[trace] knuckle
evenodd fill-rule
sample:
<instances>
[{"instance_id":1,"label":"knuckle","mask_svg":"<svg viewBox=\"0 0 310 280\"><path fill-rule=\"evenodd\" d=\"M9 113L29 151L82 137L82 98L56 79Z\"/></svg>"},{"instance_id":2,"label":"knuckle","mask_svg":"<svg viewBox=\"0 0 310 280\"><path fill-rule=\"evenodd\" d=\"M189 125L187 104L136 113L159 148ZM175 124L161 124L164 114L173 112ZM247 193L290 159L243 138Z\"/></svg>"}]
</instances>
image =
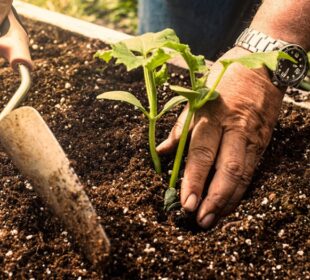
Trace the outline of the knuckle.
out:
<instances>
[{"instance_id":1,"label":"knuckle","mask_svg":"<svg viewBox=\"0 0 310 280\"><path fill-rule=\"evenodd\" d=\"M191 148L190 153L191 161L192 159L195 163L197 165L204 168L212 166L214 161L215 155L213 151L209 148L205 146L198 146Z\"/></svg>"},{"instance_id":2,"label":"knuckle","mask_svg":"<svg viewBox=\"0 0 310 280\"><path fill-rule=\"evenodd\" d=\"M246 170L241 177L241 181L243 186L247 187L251 182L252 178L252 172Z\"/></svg>"},{"instance_id":3,"label":"knuckle","mask_svg":"<svg viewBox=\"0 0 310 280\"><path fill-rule=\"evenodd\" d=\"M224 173L231 177L236 179L240 179L244 172L243 171L243 165L237 160L231 160L224 163L223 166Z\"/></svg>"},{"instance_id":4,"label":"knuckle","mask_svg":"<svg viewBox=\"0 0 310 280\"><path fill-rule=\"evenodd\" d=\"M213 193L209 199L211 203L212 203L215 208L216 211L218 211L224 208L228 203L228 199L223 196L222 194L218 193Z\"/></svg>"}]
</instances>

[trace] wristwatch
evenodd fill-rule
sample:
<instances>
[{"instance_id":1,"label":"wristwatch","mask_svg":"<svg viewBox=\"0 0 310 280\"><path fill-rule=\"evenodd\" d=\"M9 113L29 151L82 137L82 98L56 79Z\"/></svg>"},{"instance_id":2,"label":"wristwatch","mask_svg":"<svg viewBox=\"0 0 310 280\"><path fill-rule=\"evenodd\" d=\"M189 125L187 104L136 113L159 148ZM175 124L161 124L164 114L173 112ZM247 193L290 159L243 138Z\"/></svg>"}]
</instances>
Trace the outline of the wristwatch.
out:
<instances>
[{"instance_id":1,"label":"wristwatch","mask_svg":"<svg viewBox=\"0 0 310 280\"><path fill-rule=\"evenodd\" d=\"M246 28L241 34L235 42L235 46L239 46L252 52L266 52L271 51L280 50L288 54L298 62L295 63L286 59L279 59L277 66L275 71L272 71L272 83L278 87L297 86L306 76L309 69L309 64L307 54L305 50L300 46L296 44L292 44L281 40L277 40L263 33L252 28Z\"/></svg>"}]
</instances>

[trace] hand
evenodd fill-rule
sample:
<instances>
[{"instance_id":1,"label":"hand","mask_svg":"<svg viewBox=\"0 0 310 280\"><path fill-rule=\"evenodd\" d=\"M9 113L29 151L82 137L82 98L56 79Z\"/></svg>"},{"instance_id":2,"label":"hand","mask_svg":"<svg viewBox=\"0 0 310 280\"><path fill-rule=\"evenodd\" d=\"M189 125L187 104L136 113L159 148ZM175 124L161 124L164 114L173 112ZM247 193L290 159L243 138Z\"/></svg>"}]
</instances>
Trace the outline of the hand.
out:
<instances>
[{"instance_id":1,"label":"hand","mask_svg":"<svg viewBox=\"0 0 310 280\"><path fill-rule=\"evenodd\" d=\"M12 2L12 0L1 0L0 3L0 25L1 25L4 19L5 19L9 12L11 8Z\"/></svg>"},{"instance_id":2,"label":"hand","mask_svg":"<svg viewBox=\"0 0 310 280\"><path fill-rule=\"evenodd\" d=\"M28 37L26 32L20 22L17 18L17 14L13 10L11 7L7 16L7 20L4 21L0 27L0 55L8 60L13 68L16 69L18 64L21 63L25 65L30 69L33 69L33 63L30 54L28 44ZM2 15L2 11L1 9L0 15ZM0 6L5 4L1 3ZM3 2L8 2L7 0Z\"/></svg>"},{"instance_id":3,"label":"hand","mask_svg":"<svg viewBox=\"0 0 310 280\"><path fill-rule=\"evenodd\" d=\"M185 210L192 212L198 208L197 221L201 227L207 228L214 224L220 217L226 215L235 209L241 199L249 184L255 168L261 156L268 144L281 107L283 93L272 84L266 69L252 70L248 69L237 63L229 67L217 89L220 94L219 98L214 101L208 102L195 115L185 171L181 189L181 203ZM185 108L167 139L157 147L159 153L171 152L177 144L181 133L186 114ZM209 87L213 84L222 67L218 61L212 67L208 81ZM222 58L234 58L248 54L246 50L236 47L225 54ZM211 166L214 166L216 171L209 186L205 185ZM201 201L202 193L205 187L208 187L208 195Z\"/></svg>"}]
</instances>

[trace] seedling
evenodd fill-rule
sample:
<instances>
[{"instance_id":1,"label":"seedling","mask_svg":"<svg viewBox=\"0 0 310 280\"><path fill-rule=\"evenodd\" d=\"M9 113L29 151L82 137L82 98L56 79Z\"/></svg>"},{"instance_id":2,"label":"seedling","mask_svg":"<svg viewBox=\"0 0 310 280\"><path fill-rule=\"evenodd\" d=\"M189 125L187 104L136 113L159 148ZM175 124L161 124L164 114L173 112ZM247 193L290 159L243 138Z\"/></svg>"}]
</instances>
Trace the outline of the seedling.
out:
<instances>
[{"instance_id":1,"label":"seedling","mask_svg":"<svg viewBox=\"0 0 310 280\"><path fill-rule=\"evenodd\" d=\"M171 90L184 97L188 100L189 107L187 115L181 135L173 167L168 189L165 194L164 206L167 211L179 205L179 202L175 202L177 199L177 193L175 188L183 155L184 150L189 130L189 126L196 111L202 107L209 101L216 99L219 95L216 91L217 87L228 67L235 62L240 63L249 68L259 68L265 66L272 70L275 70L278 59L287 59L296 63L296 61L287 54L280 51L273 51L275 52L261 53L255 53L236 59L226 59L219 61L222 65L222 69L216 80L211 88L207 88L204 82L196 78L195 73L198 70L197 65L201 65L199 58L189 60L183 55L188 65L191 80L192 88L190 89L178 86L170 86ZM182 54L184 50L180 50Z\"/></svg>"},{"instance_id":2,"label":"seedling","mask_svg":"<svg viewBox=\"0 0 310 280\"><path fill-rule=\"evenodd\" d=\"M123 101L135 106L149 119L149 148L156 172L161 174L161 166L159 157L156 151L156 143L155 138L156 122L162 115L181 102L188 101L189 107L188 112L181 135L173 167L168 189L165 194L164 205L165 209L169 210L181 204L179 202L175 202L177 198L177 193L175 189L191 121L196 111L205 105L209 101L216 99L219 94L215 91L218 85L227 69L232 63L237 62L249 68L258 68L265 66L274 71L279 59L286 59L297 62L287 54L283 52L279 51L252 54L236 59L226 59L219 61L222 65L222 70L211 88L206 87L206 82L208 74L208 70L206 66L204 57L200 55L196 56L191 53L189 46L181 43L173 30L169 29L156 33L149 33L117 43L113 44L111 50L103 51L98 51L95 56L107 62L114 58L116 59L116 64L124 64L128 71L139 67L143 68L146 90L149 106L149 112L133 94L125 91L112 91L103 93L96 98L101 99L105 99ZM158 113L157 106L157 87L164 83L168 79L168 75L166 62L173 56L178 54L181 55L187 64L191 83L191 88L186 88L174 85L170 86L171 90L179 94L166 103L160 113Z\"/></svg>"},{"instance_id":3,"label":"seedling","mask_svg":"<svg viewBox=\"0 0 310 280\"><path fill-rule=\"evenodd\" d=\"M179 44L179 40L174 31L169 28L157 33L148 33L113 44L111 50L103 51L98 51L95 56L107 62L116 57L116 64L124 64L128 71L139 67L143 68L145 84L149 107L148 111L132 93L124 91L112 91L101 94L96 98L101 99L105 99L123 101L135 106L149 119L149 148L156 172L161 174L161 165L159 157L156 151L156 143L155 139L156 123L161 116L175 106L187 100L182 96L176 96L167 102L161 112L158 114L157 103L157 87L167 81L168 77L167 67L166 62L176 53L168 53L165 47L170 44Z\"/></svg>"}]
</instances>

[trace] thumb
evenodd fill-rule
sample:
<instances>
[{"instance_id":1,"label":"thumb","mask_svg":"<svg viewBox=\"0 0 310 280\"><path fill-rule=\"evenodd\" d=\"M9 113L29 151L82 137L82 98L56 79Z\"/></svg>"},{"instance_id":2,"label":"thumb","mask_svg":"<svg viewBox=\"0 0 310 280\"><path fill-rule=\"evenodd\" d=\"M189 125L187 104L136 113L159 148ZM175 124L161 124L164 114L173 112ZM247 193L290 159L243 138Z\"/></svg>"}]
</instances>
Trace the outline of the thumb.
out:
<instances>
[{"instance_id":1,"label":"thumb","mask_svg":"<svg viewBox=\"0 0 310 280\"><path fill-rule=\"evenodd\" d=\"M188 111L188 105L186 105L186 106L178 118L178 119L171 131L167 139L157 146L156 150L159 154L163 154L172 152L174 150L178 143L181 136L181 135L186 118ZM191 123L190 128L191 129L192 128L192 124Z\"/></svg>"}]
</instances>

